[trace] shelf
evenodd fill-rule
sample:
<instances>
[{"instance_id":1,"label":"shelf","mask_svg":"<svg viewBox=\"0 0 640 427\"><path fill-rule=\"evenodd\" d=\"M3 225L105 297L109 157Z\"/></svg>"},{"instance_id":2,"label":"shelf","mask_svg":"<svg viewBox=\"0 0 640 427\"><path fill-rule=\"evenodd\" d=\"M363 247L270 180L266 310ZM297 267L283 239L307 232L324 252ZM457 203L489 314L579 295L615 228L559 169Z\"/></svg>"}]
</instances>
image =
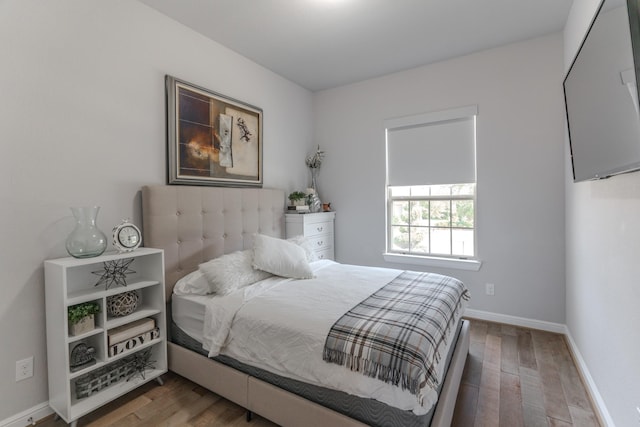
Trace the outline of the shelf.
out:
<instances>
[{"instance_id":1,"label":"shelf","mask_svg":"<svg viewBox=\"0 0 640 427\"><path fill-rule=\"evenodd\" d=\"M97 257L84 259L66 258L45 261L45 294L47 329L47 354L49 405L66 423L74 423L82 416L166 372L168 364L166 344L167 340L165 308L164 267L163 251L158 249L141 248L129 253L109 253ZM160 334L155 339L145 342L109 358L108 333L110 329L130 323L143 318L153 318ZM91 331L75 336L69 336L68 329L67 311L70 306L91 301L98 303L102 311L95 316L95 326ZM133 258L131 271L126 274L127 286L112 285L106 290L104 284L94 286L100 279L101 272L106 262ZM135 290L139 297L135 311L128 315L120 317L108 315L109 298ZM119 376L115 373L132 372L133 365L110 365L141 351L150 351L153 368L145 371L143 379L138 372L130 376ZM81 344L94 348L95 363L71 373L70 360L74 349ZM93 395L80 399L76 399L76 383L83 377L94 382L90 386L96 391ZM82 384L83 390L89 386L83 379ZM103 368L114 370L105 375ZM126 366L126 370L119 370L118 366Z\"/></svg>"},{"instance_id":2,"label":"shelf","mask_svg":"<svg viewBox=\"0 0 640 427\"><path fill-rule=\"evenodd\" d=\"M150 317L159 313L160 313L160 309L150 308L143 308L138 309L133 313L129 315L121 317L108 317L106 327L107 330L147 317Z\"/></svg>"},{"instance_id":3,"label":"shelf","mask_svg":"<svg viewBox=\"0 0 640 427\"><path fill-rule=\"evenodd\" d=\"M69 305L72 305L118 294L125 292L141 289L151 286L157 285L160 282L151 280L142 280L129 284L124 287L120 286L111 288L106 290L97 288L80 290L69 293L68 298Z\"/></svg>"},{"instance_id":4,"label":"shelf","mask_svg":"<svg viewBox=\"0 0 640 427\"><path fill-rule=\"evenodd\" d=\"M93 336L101 333L104 332L104 328L100 327L99 327L94 328L94 329L83 334L72 336L68 336L67 339L67 343L72 343L86 339Z\"/></svg>"}]
</instances>

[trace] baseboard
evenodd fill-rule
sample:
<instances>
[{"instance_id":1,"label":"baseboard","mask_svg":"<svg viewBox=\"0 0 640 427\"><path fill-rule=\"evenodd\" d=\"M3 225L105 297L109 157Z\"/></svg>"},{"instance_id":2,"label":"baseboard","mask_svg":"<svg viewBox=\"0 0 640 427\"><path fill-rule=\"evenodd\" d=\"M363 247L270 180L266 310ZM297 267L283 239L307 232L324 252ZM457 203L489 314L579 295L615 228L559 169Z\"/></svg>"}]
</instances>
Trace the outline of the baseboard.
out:
<instances>
[{"instance_id":1,"label":"baseboard","mask_svg":"<svg viewBox=\"0 0 640 427\"><path fill-rule=\"evenodd\" d=\"M467 309L464 315L465 318L475 319L541 330L562 334L566 337L568 346L589 397L594 407L597 416L601 425L605 427L616 427L610 415L593 379L567 326L562 324L531 319L483 311L479 310Z\"/></svg>"},{"instance_id":2,"label":"baseboard","mask_svg":"<svg viewBox=\"0 0 640 427\"><path fill-rule=\"evenodd\" d=\"M479 310L466 309L464 316L469 318L493 322L506 324L557 333L564 334L566 333L566 326L562 324L514 316L488 312Z\"/></svg>"},{"instance_id":3,"label":"baseboard","mask_svg":"<svg viewBox=\"0 0 640 427\"><path fill-rule=\"evenodd\" d=\"M23 427L31 424L34 425L38 421L54 413L47 402L44 402L13 416L1 421L0 422L0 427Z\"/></svg>"}]
</instances>

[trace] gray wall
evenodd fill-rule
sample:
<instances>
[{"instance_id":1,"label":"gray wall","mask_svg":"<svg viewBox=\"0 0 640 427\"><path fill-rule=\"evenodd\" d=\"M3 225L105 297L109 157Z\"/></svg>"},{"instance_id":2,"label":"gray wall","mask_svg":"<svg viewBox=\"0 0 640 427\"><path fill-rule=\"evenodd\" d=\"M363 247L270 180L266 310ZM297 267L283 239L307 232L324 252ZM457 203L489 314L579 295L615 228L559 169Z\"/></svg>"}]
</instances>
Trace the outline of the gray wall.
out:
<instances>
[{"instance_id":1,"label":"gray wall","mask_svg":"<svg viewBox=\"0 0 640 427\"><path fill-rule=\"evenodd\" d=\"M308 178L303 160L311 146L312 94L135 1L5 0L0 1L0 143L3 149L0 158L0 217L4 226L0 243L0 262L2 297L0 301L0 421L48 401L45 338L43 267L44 259L66 256L64 240L74 225L68 206L100 205L98 224L108 235L113 225L128 216L140 225L139 189L146 184L165 183L165 119L164 74L169 74L260 107L264 109L264 162L265 186L293 190ZM15 383L15 361L34 355L34 378Z\"/></svg>"},{"instance_id":2,"label":"gray wall","mask_svg":"<svg viewBox=\"0 0 640 427\"><path fill-rule=\"evenodd\" d=\"M560 33L471 55L318 93L314 97L315 121L315 141L328 152L318 180L321 198L332 203L336 210L336 255L341 262L402 268L408 266L386 264L382 257L385 247L385 145L383 120L392 118L474 104L478 104L477 135L477 208L478 254L483 263L481 271L438 270L463 279L472 291L472 309L564 324L564 219L563 156L562 39ZM485 296L484 286L486 282L495 283L495 297Z\"/></svg>"},{"instance_id":3,"label":"gray wall","mask_svg":"<svg viewBox=\"0 0 640 427\"><path fill-rule=\"evenodd\" d=\"M566 322L570 333L591 375L589 379L597 388L610 416L609 420L619 426L630 426L639 424L636 407L640 406L640 365L640 341L638 337L640 294L640 264L637 259L640 254L640 173L617 176L607 180L577 183L572 182L568 149L565 153L566 216L567 232ZM569 67L600 2L596 0L574 0L564 33L565 52L564 59L565 70Z\"/></svg>"}]
</instances>

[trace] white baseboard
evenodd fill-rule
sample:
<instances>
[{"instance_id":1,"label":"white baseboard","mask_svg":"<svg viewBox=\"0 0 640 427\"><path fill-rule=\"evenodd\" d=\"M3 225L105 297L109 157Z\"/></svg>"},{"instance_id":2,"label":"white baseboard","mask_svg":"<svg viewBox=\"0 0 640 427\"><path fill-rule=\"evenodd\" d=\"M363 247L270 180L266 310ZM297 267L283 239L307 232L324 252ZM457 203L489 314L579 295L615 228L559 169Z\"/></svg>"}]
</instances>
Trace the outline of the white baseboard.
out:
<instances>
[{"instance_id":1,"label":"white baseboard","mask_svg":"<svg viewBox=\"0 0 640 427\"><path fill-rule=\"evenodd\" d=\"M538 320L525 318L514 316L488 312L479 310L466 309L464 315L466 317L487 321L512 325L558 333L562 334L566 334L566 325Z\"/></svg>"},{"instance_id":2,"label":"white baseboard","mask_svg":"<svg viewBox=\"0 0 640 427\"><path fill-rule=\"evenodd\" d=\"M0 427L24 427L36 422L54 413L52 409L49 407L48 402L44 402L13 416L1 421L0 422Z\"/></svg>"},{"instance_id":3,"label":"white baseboard","mask_svg":"<svg viewBox=\"0 0 640 427\"><path fill-rule=\"evenodd\" d=\"M483 311L470 309L466 309L463 317L474 319L506 324L562 334L567 338L568 346L584 384L589 397L595 408L596 414L601 424L605 427L616 427L610 415L593 379L567 326L563 324L549 322Z\"/></svg>"}]
</instances>

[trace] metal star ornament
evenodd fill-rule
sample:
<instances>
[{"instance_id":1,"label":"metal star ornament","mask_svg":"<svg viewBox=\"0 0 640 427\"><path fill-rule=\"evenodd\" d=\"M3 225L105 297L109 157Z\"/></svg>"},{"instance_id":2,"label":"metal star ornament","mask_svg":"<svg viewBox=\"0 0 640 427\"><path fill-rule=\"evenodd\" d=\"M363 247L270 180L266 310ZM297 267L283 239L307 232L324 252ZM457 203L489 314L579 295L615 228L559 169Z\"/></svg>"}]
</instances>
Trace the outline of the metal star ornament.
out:
<instances>
[{"instance_id":1,"label":"metal star ornament","mask_svg":"<svg viewBox=\"0 0 640 427\"><path fill-rule=\"evenodd\" d=\"M129 267L134 260L134 258L132 258L118 260L108 261L103 262L103 271L95 271L91 273L100 276L100 278L94 286L98 286L105 283L105 290L107 290L113 285L119 285L125 287L127 286L126 279L127 274L132 274L137 273L129 268Z\"/></svg>"}]
</instances>

